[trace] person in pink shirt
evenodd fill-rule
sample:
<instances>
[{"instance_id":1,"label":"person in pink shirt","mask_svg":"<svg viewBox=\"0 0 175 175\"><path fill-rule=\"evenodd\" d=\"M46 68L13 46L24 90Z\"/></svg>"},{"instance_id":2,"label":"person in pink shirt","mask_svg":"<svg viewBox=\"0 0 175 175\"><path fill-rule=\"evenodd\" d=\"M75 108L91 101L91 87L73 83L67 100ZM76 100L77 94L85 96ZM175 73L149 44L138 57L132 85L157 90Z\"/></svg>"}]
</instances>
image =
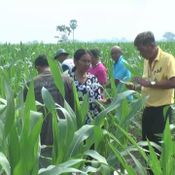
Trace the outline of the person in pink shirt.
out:
<instances>
[{"instance_id":1,"label":"person in pink shirt","mask_svg":"<svg viewBox=\"0 0 175 175\"><path fill-rule=\"evenodd\" d=\"M90 50L91 56L91 66L88 71L89 72L97 77L99 82L101 85L105 85L107 82L107 70L106 68L100 60L100 51L97 49L92 49Z\"/></svg>"}]
</instances>

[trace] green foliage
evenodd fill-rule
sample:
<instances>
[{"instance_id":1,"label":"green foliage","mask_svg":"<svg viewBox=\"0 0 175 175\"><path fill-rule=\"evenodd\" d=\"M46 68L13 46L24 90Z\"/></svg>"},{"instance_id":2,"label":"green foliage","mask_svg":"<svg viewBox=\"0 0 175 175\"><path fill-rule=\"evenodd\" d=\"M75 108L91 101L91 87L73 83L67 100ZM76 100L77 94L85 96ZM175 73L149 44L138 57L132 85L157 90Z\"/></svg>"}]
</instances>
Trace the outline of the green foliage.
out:
<instances>
[{"instance_id":1,"label":"green foliage","mask_svg":"<svg viewBox=\"0 0 175 175\"><path fill-rule=\"evenodd\" d=\"M99 104L102 110L96 118L88 125L85 124L86 117L88 112L88 98L86 95L84 101L81 105L78 100L78 95L74 86L75 102L75 111L64 101L64 108L56 104L47 89L43 88L42 93L44 104L39 104L35 102L33 83L30 84L26 100L24 103L22 92L25 83L33 78L37 74L32 63L36 56L42 53L48 55L49 59L49 64L57 87L63 96L65 95L63 81L62 83L61 73L57 65L53 59L53 55L58 48L66 48L72 57L75 50L82 47L87 49L98 48L102 51L102 59L108 70L109 79L113 85L112 72L112 60L110 57L110 49L114 43L79 43L59 44L55 45L51 44L40 44L26 45L21 43L20 45L12 45L8 44L0 45L0 108L0 174L15 175L33 175L68 174L73 173L90 174L99 173L103 175L109 175L116 171L121 174L127 173L135 175L138 174L147 175L147 166L149 166L155 174L165 175L170 175L174 173L175 166L174 162L175 156L174 133L170 130L169 123L167 122L163 138L160 158L158 158L154 150L155 144L148 142L141 142L138 138L140 135L140 116L145 100L146 99L134 91L125 91L121 93L116 92L115 85L110 89L104 89L104 91L112 100L111 104L105 105ZM41 113L37 112L36 104L45 106L52 115L53 135L54 141L51 158L49 166L39 170L40 142L39 137L43 121L43 117ZM131 43L118 43L123 49L124 55L128 62L128 67L131 71L133 76L142 74L143 60L138 54ZM159 43L162 48L175 55L174 47L175 43ZM134 100L129 102L126 98L129 94L133 94ZM57 111L58 109L65 115L63 119L58 116ZM146 144L149 148L149 154L146 154L144 148Z\"/></svg>"}]
</instances>

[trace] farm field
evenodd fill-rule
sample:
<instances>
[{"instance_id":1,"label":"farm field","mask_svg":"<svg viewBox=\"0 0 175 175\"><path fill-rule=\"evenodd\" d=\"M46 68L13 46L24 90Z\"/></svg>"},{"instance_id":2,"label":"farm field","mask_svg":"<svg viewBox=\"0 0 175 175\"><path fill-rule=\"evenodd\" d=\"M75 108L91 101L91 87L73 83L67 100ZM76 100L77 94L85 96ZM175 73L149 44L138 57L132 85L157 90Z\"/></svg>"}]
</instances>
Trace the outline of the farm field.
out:
<instances>
[{"instance_id":1,"label":"farm field","mask_svg":"<svg viewBox=\"0 0 175 175\"><path fill-rule=\"evenodd\" d=\"M162 147L162 153L160 159L157 159L153 148L149 142L150 157L144 152L143 147L147 143L140 141L141 129L140 122L140 118L145 99L139 92L134 92L134 101L128 102L126 98L128 94L133 92L126 90L118 94L114 86L105 89L106 96L112 99L111 104L105 105L101 105L102 111L95 120L89 125L84 125L82 122L87 110L87 104L85 100L81 106L76 100L76 108L75 113L65 102L65 119L59 119L55 111L52 99L47 90L43 91L45 97L44 104L48 111L53 114L53 126L54 140L53 151L51 157L41 157L47 161L49 166L45 168L40 168L39 158L41 151L45 149L40 143L39 136L43 121L43 117L41 113L36 111L38 105L35 101L34 96L33 86L30 87L26 101L23 100L23 89L26 83L32 79L37 73L33 65L34 59L40 54L46 54L50 60L49 64L58 86L63 83L61 79L55 75L60 74L53 59L55 53L59 48L63 48L70 53L72 58L74 51L80 48L92 49L93 48L99 48L102 53L102 62L106 65L108 72L109 80L113 84L112 71L112 60L110 56L110 50L114 43L87 43L45 44L21 44L16 45L6 44L0 44L0 166L0 174L7 175L49 175L70 174L74 173L81 174L93 174L110 175L114 173L134 175L140 174L145 175L148 165L156 175L171 175L175 174L175 155L174 130L171 131L169 125L167 124L163 138L164 143ZM132 43L117 43L122 48L124 57L129 61L127 66L133 74L131 76L142 75L143 61L134 47ZM175 56L175 42L159 42L161 48Z\"/></svg>"}]
</instances>

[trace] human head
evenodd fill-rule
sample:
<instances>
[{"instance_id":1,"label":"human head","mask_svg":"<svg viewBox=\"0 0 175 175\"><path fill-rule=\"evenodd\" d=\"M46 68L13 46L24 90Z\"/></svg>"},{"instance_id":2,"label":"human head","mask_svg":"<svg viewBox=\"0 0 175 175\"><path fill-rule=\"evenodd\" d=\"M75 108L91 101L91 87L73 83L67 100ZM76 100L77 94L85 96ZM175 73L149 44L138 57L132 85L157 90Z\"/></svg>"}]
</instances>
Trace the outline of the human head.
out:
<instances>
[{"instance_id":1,"label":"human head","mask_svg":"<svg viewBox=\"0 0 175 175\"><path fill-rule=\"evenodd\" d=\"M134 45L140 53L140 55L146 59L154 59L156 56L157 52L157 48L155 40L154 35L152 32L148 31L140 33L136 36L136 37L134 41Z\"/></svg>"},{"instance_id":2,"label":"human head","mask_svg":"<svg viewBox=\"0 0 175 175\"><path fill-rule=\"evenodd\" d=\"M92 65L95 65L99 62L101 54L99 49L91 49L90 51L91 57L91 61Z\"/></svg>"},{"instance_id":3,"label":"human head","mask_svg":"<svg viewBox=\"0 0 175 175\"><path fill-rule=\"evenodd\" d=\"M91 63L91 56L89 52L87 50L83 49L79 49L75 52L74 57L74 62L76 69L82 72L87 72Z\"/></svg>"},{"instance_id":4,"label":"human head","mask_svg":"<svg viewBox=\"0 0 175 175\"><path fill-rule=\"evenodd\" d=\"M36 70L37 68L38 73L40 73L45 69L49 67L48 60L47 61L47 56L43 54L40 55L36 57L38 58L36 58L34 63L35 65Z\"/></svg>"},{"instance_id":5,"label":"human head","mask_svg":"<svg viewBox=\"0 0 175 175\"><path fill-rule=\"evenodd\" d=\"M61 63L66 59L68 58L69 53L67 52L63 49L59 49L56 53L54 58L60 62Z\"/></svg>"},{"instance_id":6,"label":"human head","mask_svg":"<svg viewBox=\"0 0 175 175\"><path fill-rule=\"evenodd\" d=\"M118 61L119 57L122 55L122 51L120 47L118 46L113 46L111 49L111 56L114 61Z\"/></svg>"}]
</instances>

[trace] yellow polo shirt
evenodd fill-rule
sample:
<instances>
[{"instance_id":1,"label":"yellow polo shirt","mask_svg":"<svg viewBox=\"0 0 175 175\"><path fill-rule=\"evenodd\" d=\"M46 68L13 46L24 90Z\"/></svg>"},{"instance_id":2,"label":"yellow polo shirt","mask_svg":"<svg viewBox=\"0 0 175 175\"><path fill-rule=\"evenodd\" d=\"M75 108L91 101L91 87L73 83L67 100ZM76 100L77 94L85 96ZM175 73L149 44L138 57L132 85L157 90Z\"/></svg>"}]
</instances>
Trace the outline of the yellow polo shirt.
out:
<instances>
[{"instance_id":1,"label":"yellow polo shirt","mask_svg":"<svg viewBox=\"0 0 175 175\"><path fill-rule=\"evenodd\" d=\"M149 80L158 82L162 80L167 80L173 77L175 77L175 58L171 55L163 51L159 48L158 47L158 52L157 56L150 67L148 60L144 60L144 65L143 78L145 78ZM159 106L166 105L174 103L174 89L164 89L152 88L148 88L142 87L142 94L148 97L147 101L146 102L146 106Z\"/></svg>"}]
</instances>

